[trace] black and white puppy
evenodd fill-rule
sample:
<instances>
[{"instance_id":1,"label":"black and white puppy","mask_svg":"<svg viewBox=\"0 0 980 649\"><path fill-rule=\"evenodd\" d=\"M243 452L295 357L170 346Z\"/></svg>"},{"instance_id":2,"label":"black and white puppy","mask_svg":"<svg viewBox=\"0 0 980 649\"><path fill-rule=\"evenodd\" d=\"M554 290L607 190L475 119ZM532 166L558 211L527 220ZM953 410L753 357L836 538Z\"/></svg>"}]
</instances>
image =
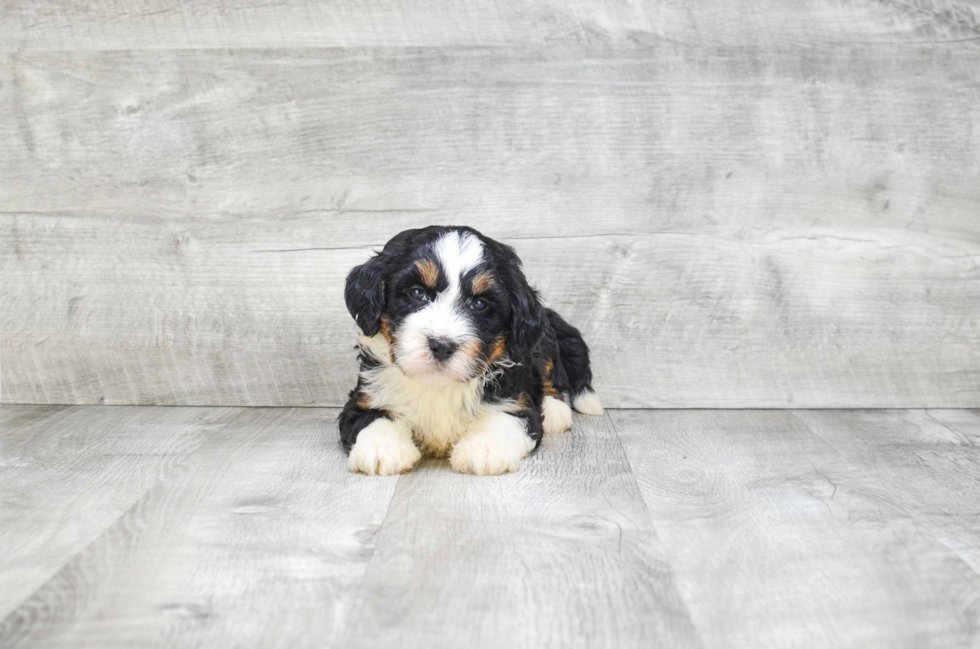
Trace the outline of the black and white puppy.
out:
<instances>
[{"instance_id":1,"label":"black and white puppy","mask_svg":"<svg viewBox=\"0 0 980 649\"><path fill-rule=\"evenodd\" d=\"M567 392L576 411L600 416L604 409L592 388L588 349L579 331L540 303L537 292L529 286L514 250L467 227L432 227L403 231L388 242L380 253L350 272L345 287L346 304L362 333L359 339L360 376L339 419L341 440L349 455L349 469L369 474L392 475L410 470L424 453L448 458L454 471L492 476L517 469L525 456L539 445L543 433L561 433L571 428L572 414L563 394Z\"/></svg>"}]
</instances>

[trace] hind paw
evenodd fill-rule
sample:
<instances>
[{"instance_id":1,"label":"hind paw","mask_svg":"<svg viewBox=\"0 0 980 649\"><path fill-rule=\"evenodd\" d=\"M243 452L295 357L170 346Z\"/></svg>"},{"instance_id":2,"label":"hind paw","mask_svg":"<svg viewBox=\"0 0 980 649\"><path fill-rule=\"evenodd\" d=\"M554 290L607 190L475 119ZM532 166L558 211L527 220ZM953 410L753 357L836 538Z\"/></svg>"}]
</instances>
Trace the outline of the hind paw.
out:
<instances>
[{"instance_id":1,"label":"hind paw","mask_svg":"<svg viewBox=\"0 0 980 649\"><path fill-rule=\"evenodd\" d=\"M602 415L604 411L599 398L596 393L590 390L586 390L574 396L572 405L576 411L585 414L598 416Z\"/></svg>"}]
</instances>

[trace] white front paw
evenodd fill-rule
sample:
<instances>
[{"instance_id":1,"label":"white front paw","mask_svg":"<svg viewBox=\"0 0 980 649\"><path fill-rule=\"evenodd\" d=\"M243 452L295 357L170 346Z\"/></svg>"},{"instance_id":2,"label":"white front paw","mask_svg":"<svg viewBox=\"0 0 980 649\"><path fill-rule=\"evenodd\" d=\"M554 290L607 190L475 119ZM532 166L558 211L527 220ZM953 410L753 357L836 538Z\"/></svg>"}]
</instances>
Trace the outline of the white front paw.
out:
<instances>
[{"instance_id":1,"label":"white front paw","mask_svg":"<svg viewBox=\"0 0 980 649\"><path fill-rule=\"evenodd\" d=\"M384 418L379 418L360 431L349 456L349 467L352 472L360 471L369 475L394 475L408 471L420 460L421 454L412 441L411 431L405 424Z\"/></svg>"},{"instance_id":2,"label":"white front paw","mask_svg":"<svg viewBox=\"0 0 980 649\"><path fill-rule=\"evenodd\" d=\"M570 429L572 422L572 412L567 403L552 396L545 396L542 404L543 426L544 433L553 434L562 433Z\"/></svg>"},{"instance_id":3,"label":"white front paw","mask_svg":"<svg viewBox=\"0 0 980 649\"><path fill-rule=\"evenodd\" d=\"M457 472L479 475L496 475L517 470L523 459L534 447L534 442L527 436L524 422L515 416L499 413L475 421L464 436L453 448L450 458L450 466Z\"/></svg>"}]
</instances>

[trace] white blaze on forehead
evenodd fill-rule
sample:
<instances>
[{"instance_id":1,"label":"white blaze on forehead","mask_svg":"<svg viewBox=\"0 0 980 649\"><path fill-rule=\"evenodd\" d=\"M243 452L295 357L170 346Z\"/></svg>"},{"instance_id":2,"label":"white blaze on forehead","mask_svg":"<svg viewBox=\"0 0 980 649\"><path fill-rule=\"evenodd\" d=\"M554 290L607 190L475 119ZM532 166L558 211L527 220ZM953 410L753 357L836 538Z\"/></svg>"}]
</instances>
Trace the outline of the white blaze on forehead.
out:
<instances>
[{"instance_id":1,"label":"white blaze on forehead","mask_svg":"<svg viewBox=\"0 0 980 649\"><path fill-rule=\"evenodd\" d=\"M460 292L461 277L466 273L481 263L483 259L483 244L478 238L468 233L461 234L453 231L446 234L435 243L435 253L441 264L450 285L444 293L449 293L454 301Z\"/></svg>"},{"instance_id":2,"label":"white blaze on forehead","mask_svg":"<svg viewBox=\"0 0 980 649\"><path fill-rule=\"evenodd\" d=\"M435 242L434 251L449 285L429 304L408 316L402 324L396 345L396 355L399 365L411 374L416 375L435 369L437 363L432 359L428 346L428 338L447 338L460 346L478 335L468 314L459 304L462 288L462 276L483 262L483 244L478 238L470 234L451 231ZM441 366L442 372L458 380L469 378L474 369L472 358L462 354L457 354Z\"/></svg>"},{"instance_id":3,"label":"white blaze on forehead","mask_svg":"<svg viewBox=\"0 0 980 649\"><path fill-rule=\"evenodd\" d=\"M434 250L448 282L448 287L437 295L432 304L418 313L426 314L430 324L430 335L446 337L458 343L474 335L470 319L460 310L458 302L462 289L462 276L483 261L483 245L479 239L468 233L461 234L452 230L437 241Z\"/></svg>"}]
</instances>

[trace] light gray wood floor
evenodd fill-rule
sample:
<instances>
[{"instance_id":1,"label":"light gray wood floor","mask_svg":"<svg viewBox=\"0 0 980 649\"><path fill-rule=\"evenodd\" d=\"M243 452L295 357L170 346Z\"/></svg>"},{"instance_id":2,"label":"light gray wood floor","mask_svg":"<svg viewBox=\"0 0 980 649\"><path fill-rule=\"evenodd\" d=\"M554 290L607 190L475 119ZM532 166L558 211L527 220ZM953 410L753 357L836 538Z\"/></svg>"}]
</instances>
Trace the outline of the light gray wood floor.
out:
<instances>
[{"instance_id":1,"label":"light gray wood floor","mask_svg":"<svg viewBox=\"0 0 980 649\"><path fill-rule=\"evenodd\" d=\"M350 474L336 440L335 409L2 406L0 421L0 646L407 647L980 647L980 413L967 410L619 410L600 418L577 417L572 432L547 439L517 474L485 479L453 474L444 461L425 461L414 473L374 479Z\"/></svg>"}]
</instances>

